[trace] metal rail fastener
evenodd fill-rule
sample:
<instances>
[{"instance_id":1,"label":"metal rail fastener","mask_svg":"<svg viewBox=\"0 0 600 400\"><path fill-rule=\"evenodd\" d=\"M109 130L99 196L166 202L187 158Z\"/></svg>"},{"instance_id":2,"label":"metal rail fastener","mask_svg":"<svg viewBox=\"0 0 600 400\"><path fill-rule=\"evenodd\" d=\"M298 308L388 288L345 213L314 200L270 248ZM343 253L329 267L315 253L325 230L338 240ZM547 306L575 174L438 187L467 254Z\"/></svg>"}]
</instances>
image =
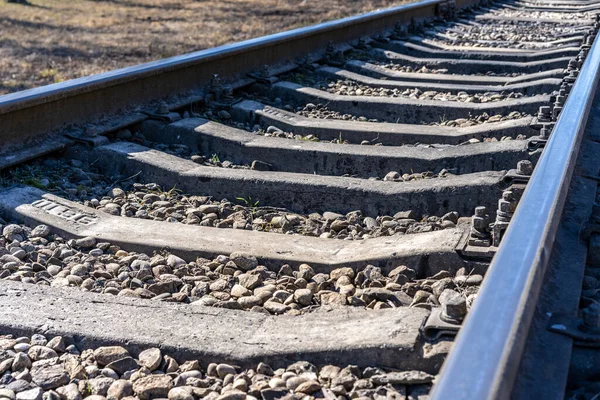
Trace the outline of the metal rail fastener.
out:
<instances>
[{"instance_id":1,"label":"metal rail fastener","mask_svg":"<svg viewBox=\"0 0 600 400\"><path fill-rule=\"evenodd\" d=\"M600 76L600 40L595 40L547 144L488 272L473 308L464 322L453 348L442 369L441 374L431 393L431 400L451 399L462 400L509 398L514 384L544 276L546 271L579 149Z\"/></svg>"}]
</instances>

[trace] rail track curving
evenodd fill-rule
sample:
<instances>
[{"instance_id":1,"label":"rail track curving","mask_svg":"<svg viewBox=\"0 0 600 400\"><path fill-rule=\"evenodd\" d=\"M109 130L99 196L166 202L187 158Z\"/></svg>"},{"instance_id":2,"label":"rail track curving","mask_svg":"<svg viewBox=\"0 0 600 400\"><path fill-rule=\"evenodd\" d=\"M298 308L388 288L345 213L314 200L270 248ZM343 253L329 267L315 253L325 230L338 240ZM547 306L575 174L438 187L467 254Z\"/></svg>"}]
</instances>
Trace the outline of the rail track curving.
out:
<instances>
[{"instance_id":1,"label":"rail track curving","mask_svg":"<svg viewBox=\"0 0 600 400\"><path fill-rule=\"evenodd\" d=\"M0 97L0 398L14 400L143 400L353 398L420 399L558 398L587 399L597 397L600 332L600 235L596 184L600 182L597 87L600 63L598 2L567 0L484 2L427 0L402 6Z\"/></svg>"}]
</instances>

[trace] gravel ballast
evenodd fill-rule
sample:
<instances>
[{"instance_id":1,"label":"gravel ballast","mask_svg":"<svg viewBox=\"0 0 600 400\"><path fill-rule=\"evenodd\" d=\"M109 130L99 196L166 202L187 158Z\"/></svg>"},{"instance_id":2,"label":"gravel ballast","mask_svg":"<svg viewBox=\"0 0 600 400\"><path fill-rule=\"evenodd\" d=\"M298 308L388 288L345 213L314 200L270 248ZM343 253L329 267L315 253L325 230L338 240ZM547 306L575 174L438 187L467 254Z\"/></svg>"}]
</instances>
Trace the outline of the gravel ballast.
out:
<instances>
[{"instance_id":1,"label":"gravel ballast","mask_svg":"<svg viewBox=\"0 0 600 400\"><path fill-rule=\"evenodd\" d=\"M193 400L197 399L220 400L251 400L332 398L343 399L423 399L428 392L435 377L422 371L391 371L374 366L363 368L352 365L325 365L318 367L306 361L301 361L275 368L261 362L253 368L245 369L225 363L214 363L209 360L177 360L155 347L146 348L138 354L130 354L126 348L116 345L82 349L73 344L73 338L60 336L49 337L39 334L27 336L0 335L0 399L7 400L137 400L167 399L172 400Z\"/></svg>"}]
</instances>

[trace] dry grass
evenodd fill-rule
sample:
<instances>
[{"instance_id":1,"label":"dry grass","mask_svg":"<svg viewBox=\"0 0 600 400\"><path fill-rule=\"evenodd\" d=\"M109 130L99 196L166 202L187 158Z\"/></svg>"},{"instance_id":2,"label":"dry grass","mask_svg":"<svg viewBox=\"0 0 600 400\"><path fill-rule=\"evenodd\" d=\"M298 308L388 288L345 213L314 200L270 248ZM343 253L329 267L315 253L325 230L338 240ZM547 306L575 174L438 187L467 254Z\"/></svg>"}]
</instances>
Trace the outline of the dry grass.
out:
<instances>
[{"instance_id":1,"label":"dry grass","mask_svg":"<svg viewBox=\"0 0 600 400\"><path fill-rule=\"evenodd\" d=\"M83 76L264 35L402 3L407 0L195 0L31 0L26 4L10 3L0 0L0 94L7 93Z\"/></svg>"}]
</instances>

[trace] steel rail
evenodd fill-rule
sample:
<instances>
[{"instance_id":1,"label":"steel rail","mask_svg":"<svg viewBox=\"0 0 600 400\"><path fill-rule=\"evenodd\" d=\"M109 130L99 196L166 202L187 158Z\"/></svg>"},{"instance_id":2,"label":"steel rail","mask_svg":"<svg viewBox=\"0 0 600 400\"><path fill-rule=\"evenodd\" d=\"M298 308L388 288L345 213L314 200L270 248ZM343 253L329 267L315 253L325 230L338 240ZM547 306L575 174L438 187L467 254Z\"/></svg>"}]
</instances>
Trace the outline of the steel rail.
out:
<instances>
[{"instance_id":1,"label":"steel rail","mask_svg":"<svg viewBox=\"0 0 600 400\"><path fill-rule=\"evenodd\" d=\"M474 306L464 323L431 394L431 400L450 399L498 399L509 398L521 359L523 350L554 241L583 134L596 91L600 74L600 41L597 37L594 43L562 111L552 134L538 163L497 253L491 264Z\"/></svg>"},{"instance_id":2,"label":"steel rail","mask_svg":"<svg viewBox=\"0 0 600 400\"><path fill-rule=\"evenodd\" d=\"M413 19L418 20L435 16L443 5L449 5L449 0L426 0L408 4L257 38L112 71L6 95L0 97L0 149L8 143L21 143L70 124L88 123L95 118L111 114L132 106L171 96L186 94L206 87L214 73L230 78L242 76L266 64L280 63L325 48L329 42L345 42L392 28L397 23L409 23ZM456 0L456 7L463 7L476 3L480 0Z\"/></svg>"}]
</instances>

